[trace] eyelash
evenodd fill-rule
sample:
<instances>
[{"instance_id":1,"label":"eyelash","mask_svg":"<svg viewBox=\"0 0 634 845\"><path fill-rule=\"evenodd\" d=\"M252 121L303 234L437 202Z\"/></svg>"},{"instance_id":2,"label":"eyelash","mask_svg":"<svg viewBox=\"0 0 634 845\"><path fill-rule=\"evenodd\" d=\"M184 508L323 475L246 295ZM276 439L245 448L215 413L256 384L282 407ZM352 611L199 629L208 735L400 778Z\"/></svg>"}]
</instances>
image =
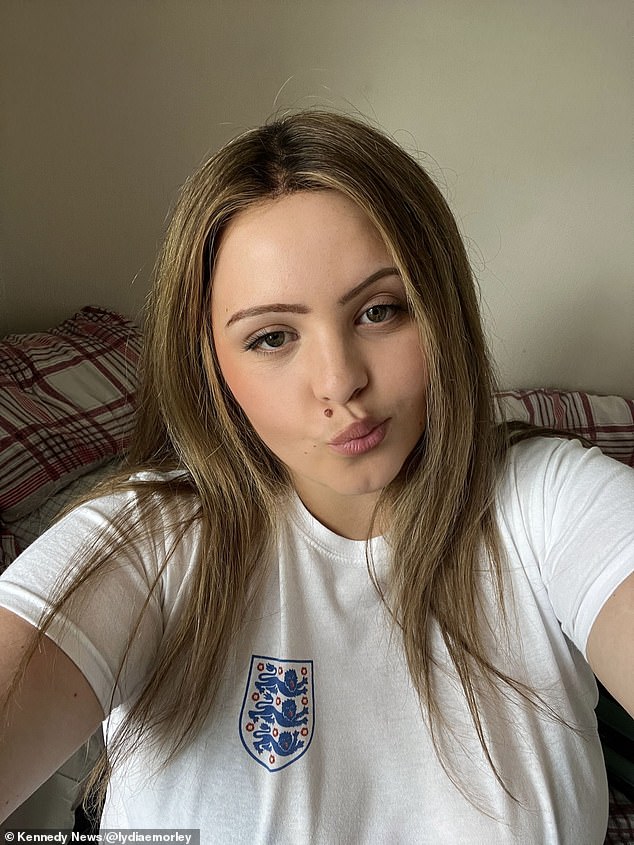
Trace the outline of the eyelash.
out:
<instances>
[{"instance_id":1,"label":"eyelash","mask_svg":"<svg viewBox=\"0 0 634 845\"><path fill-rule=\"evenodd\" d=\"M273 349L262 349L260 345L262 341L268 337L281 334L286 335L293 334L287 330L281 330L269 331L267 330L255 335L244 343L244 351L255 351L261 354L272 354L277 350ZM279 349L284 348L285 344L277 348Z\"/></svg>"},{"instance_id":2,"label":"eyelash","mask_svg":"<svg viewBox=\"0 0 634 845\"><path fill-rule=\"evenodd\" d=\"M243 346L245 351L253 351L264 355L277 354L279 350L284 349L288 344L284 343L279 347L271 349L263 349L260 344L268 337L276 335L292 335L295 333L282 329L277 330L264 330L249 338L245 342ZM364 316L373 309L382 308L386 308L391 310L391 315L385 319L375 323L370 321L361 324L364 325L374 325L381 326L401 316L409 310L402 305L394 302L376 302L364 309L360 317Z\"/></svg>"},{"instance_id":3,"label":"eyelash","mask_svg":"<svg viewBox=\"0 0 634 845\"><path fill-rule=\"evenodd\" d=\"M377 323L370 321L367 323L363 323L363 325L381 325L402 314L406 309L398 303L390 302L377 302L366 308L362 313L361 316L365 316L370 311L374 309L384 308L391 309L391 316L384 320L382 320Z\"/></svg>"}]
</instances>

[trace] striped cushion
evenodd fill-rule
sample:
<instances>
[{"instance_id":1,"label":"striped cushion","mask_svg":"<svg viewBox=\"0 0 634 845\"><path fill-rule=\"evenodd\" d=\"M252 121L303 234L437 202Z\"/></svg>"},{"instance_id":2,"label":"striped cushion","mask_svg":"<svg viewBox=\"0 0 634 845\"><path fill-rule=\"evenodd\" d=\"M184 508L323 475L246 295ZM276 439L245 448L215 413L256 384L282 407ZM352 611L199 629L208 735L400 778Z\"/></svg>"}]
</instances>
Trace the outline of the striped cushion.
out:
<instances>
[{"instance_id":1,"label":"striped cushion","mask_svg":"<svg viewBox=\"0 0 634 845\"><path fill-rule=\"evenodd\" d=\"M579 392L544 389L510 390L496 394L498 419L519 420L556 429L565 429L581 435L599 447L606 454L634 468L634 400L615 396L602 396Z\"/></svg>"},{"instance_id":2,"label":"striped cushion","mask_svg":"<svg viewBox=\"0 0 634 845\"><path fill-rule=\"evenodd\" d=\"M8 336L0 341L0 516L4 522L15 520L41 505L45 499L79 476L109 460L127 447L133 423L133 409L140 349L140 330L121 315L102 308L87 307L49 332Z\"/></svg>"}]
</instances>

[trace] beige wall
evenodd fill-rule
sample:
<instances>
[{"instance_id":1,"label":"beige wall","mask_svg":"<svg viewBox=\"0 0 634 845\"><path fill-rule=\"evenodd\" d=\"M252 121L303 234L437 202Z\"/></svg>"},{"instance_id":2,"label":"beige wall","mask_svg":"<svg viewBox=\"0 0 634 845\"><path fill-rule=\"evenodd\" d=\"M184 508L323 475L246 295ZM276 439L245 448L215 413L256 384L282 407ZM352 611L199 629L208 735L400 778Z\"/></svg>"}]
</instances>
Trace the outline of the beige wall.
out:
<instances>
[{"instance_id":1,"label":"beige wall","mask_svg":"<svg viewBox=\"0 0 634 845\"><path fill-rule=\"evenodd\" d=\"M178 185L205 155L241 128L260 122L277 108L319 104L369 115L409 148L419 150L450 201L469 244L482 291L492 345L505 385L579 387L634 396L634 287L631 276L632 164L632 5L627 0L293 0L2 0L0 7L1 118L0 157L0 332L45 328L87 303L102 304L135 315L143 302L157 245Z\"/></svg>"}]
</instances>

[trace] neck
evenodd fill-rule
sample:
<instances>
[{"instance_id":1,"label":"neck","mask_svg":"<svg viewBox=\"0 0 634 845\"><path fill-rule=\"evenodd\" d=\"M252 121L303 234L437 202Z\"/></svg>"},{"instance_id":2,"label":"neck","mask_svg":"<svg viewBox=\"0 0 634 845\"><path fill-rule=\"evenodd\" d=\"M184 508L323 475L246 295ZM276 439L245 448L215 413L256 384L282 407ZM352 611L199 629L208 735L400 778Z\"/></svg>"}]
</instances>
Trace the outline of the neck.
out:
<instances>
[{"instance_id":1,"label":"neck","mask_svg":"<svg viewBox=\"0 0 634 845\"><path fill-rule=\"evenodd\" d=\"M327 528L333 532L344 538L354 540L365 540L383 533L378 520L372 525L372 518L376 502L376 496L368 497L342 497L343 501L316 502L308 500L298 490L298 494L304 505L311 515Z\"/></svg>"}]
</instances>

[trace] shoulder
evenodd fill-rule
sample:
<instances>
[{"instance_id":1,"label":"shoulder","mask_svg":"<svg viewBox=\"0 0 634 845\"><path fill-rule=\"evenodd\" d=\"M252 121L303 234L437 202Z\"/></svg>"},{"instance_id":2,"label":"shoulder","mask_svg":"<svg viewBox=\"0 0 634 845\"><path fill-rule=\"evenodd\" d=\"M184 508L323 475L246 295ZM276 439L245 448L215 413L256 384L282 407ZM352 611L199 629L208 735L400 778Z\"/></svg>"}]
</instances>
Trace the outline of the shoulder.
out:
<instances>
[{"instance_id":1,"label":"shoulder","mask_svg":"<svg viewBox=\"0 0 634 845\"><path fill-rule=\"evenodd\" d=\"M198 499L187 474L179 471L163 472L148 470L125 475L120 475L97 486L90 495L86 496L60 520L70 526L91 521L100 527L117 526L131 528L134 521L141 519L146 531L133 531L132 535L144 533L149 534L154 530L162 531L181 524L189 517L193 520L198 511Z\"/></svg>"},{"instance_id":2,"label":"shoulder","mask_svg":"<svg viewBox=\"0 0 634 845\"><path fill-rule=\"evenodd\" d=\"M538 472L562 463L573 463L580 460L584 454L595 451L601 454L595 447L589 449L577 439L549 436L535 436L523 440L510 447L507 454L507 471L523 474L529 472Z\"/></svg>"},{"instance_id":3,"label":"shoulder","mask_svg":"<svg viewBox=\"0 0 634 845\"><path fill-rule=\"evenodd\" d=\"M153 583L168 556L181 546L191 547L197 541L197 501L177 473L141 472L126 477L122 476L99 485L94 492L70 509L28 546L3 574L4 579L18 577L52 584L58 577L86 571L87 560L100 561L99 567L91 566L91 571L136 571L146 583ZM190 553L174 557L191 558Z\"/></svg>"},{"instance_id":4,"label":"shoulder","mask_svg":"<svg viewBox=\"0 0 634 845\"><path fill-rule=\"evenodd\" d=\"M576 439L537 436L520 442L510 448L507 454L500 487L501 495L508 495L515 491L531 489L535 493L535 485L541 486L541 492L550 498L559 491L567 489L572 485L586 486L607 483L625 491L634 489L634 470L607 456L596 447L589 448Z\"/></svg>"},{"instance_id":5,"label":"shoulder","mask_svg":"<svg viewBox=\"0 0 634 845\"><path fill-rule=\"evenodd\" d=\"M576 440L553 437L535 437L516 444L508 452L498 491L498 512L508 524L519 524L534 536L538 528L545 539L560 537L572 524L577 528L582 520L590 528L596 524L597 532L602 524L630 525L634 502L634 470L605 455L596 447L588 448Z\"/></svg>"}]
</instances>

